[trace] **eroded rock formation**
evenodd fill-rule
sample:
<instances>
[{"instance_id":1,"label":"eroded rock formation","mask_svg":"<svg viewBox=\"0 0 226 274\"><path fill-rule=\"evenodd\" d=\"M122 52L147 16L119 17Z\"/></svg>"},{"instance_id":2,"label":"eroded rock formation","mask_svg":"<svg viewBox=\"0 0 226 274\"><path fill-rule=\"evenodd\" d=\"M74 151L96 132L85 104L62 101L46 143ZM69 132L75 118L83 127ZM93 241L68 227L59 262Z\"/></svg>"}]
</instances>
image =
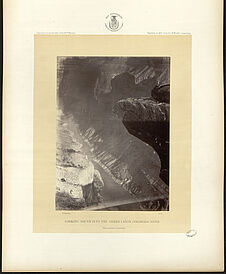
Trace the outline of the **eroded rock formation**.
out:
<instances>
[{"instance_id":1,"label":"eroded rock formation","mask_svg":"<svg viewBox=\"0 0 226 274\"><path fill-rule=\"evenodd\" d=\"M123 123L129 132L133 135L142 140L154 148L158 154L160 158L161 162L161 171L160 176L167 185L169 182L169 113L169 103L159 103L149 98L141 98L139 99L129 98L127 99L121 100L115 104L113 110L121 119Z\"/></svg>"},{"instance_id":2,"label":"eroded rock formation","mask_svg":"<svg viewBox=\"0 0 226 274\"><path fill-rule=\"evenodd\" d=\"M78 209L101 202L103 198L101 194L104 184L99 171L95 169L93 164L84 152L82 143L75 138L76 128L76 124L73 131L70 127L71 118L69 117L65 118L62 112L59 112L57 123L58 121L57 132L57 143L56 166L56 209Z\"/></svg>"}]
</instances>

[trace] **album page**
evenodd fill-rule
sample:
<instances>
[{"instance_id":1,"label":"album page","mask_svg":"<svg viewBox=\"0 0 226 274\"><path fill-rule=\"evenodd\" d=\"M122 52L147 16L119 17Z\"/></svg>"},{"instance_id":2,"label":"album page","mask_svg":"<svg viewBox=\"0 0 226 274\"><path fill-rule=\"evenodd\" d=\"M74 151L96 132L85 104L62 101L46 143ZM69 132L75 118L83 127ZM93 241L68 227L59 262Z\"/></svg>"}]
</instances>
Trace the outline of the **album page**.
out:
<instances>
[{"instance_id":1,"label":"album page","mask_svg":"<svg viewBox=\"0 0 226 274\"><path fill-rule=\"evenodd\" d=\"M223 271L223 104L223 28L222 1L205 0L193 1L145 1L129 3L129 1L98 1L53 1L21 1L9 0L4 2L4 30L3 167L3 271L108 271Z\"/></svg>"}]
</instances>

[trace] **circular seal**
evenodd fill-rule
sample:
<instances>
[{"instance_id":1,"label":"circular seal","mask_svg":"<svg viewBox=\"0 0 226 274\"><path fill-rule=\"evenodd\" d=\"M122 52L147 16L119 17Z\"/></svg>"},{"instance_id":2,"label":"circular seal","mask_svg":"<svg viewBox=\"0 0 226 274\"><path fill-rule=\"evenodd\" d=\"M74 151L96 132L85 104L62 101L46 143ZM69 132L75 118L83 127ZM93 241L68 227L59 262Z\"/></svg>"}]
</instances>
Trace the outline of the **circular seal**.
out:
<instances>
[{"instance_id":1,"label":"circular seal","mask_svg":"<svg viewBox=\"0 0 226 274\"><path fill-rule=\"evenodd\" d=\"M118 15L120 14L114 13L109 14L106 18L105 23L106 28L109 29L109 30L114 32L120 30L122 28L123 24L122 20L122 16Z\"/></svg>"}]
</instances>

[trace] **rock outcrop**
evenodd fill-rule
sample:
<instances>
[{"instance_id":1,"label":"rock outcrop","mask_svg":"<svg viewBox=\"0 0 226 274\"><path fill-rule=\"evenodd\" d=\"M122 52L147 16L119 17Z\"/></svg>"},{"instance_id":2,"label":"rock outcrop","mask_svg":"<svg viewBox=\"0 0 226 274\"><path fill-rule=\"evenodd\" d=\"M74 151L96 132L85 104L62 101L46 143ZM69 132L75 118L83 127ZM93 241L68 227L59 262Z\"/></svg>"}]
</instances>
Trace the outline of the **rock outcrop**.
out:
<instances>
[{"instance_id":1,"label":"rock outcrop","mask_svg":"<svg viewBox=\"0 0 226 274\"><path fill-rule=\"evenodd\" d=\"M129 99L121 100L116 103L113 109L113 113L114 111L122 121L125 126L130 133L140 139L154 148L157 152L160 158L161 162L161 171L160 176L167 185L169 182L169 113L169 104L165 103L158 103L149 98L139 98L141 99L127 98Z\"/></svg>"},{"instance_id":2,"label":"rock outcrop","mask_svg":"<svg viewBox=\"0 0 226 274\"><path fill-rule=\"evenodd\" d=\"M97 204L102 201L102 196L101 194L104 184L99 171L95 169L93 163L88 158L82 149L83 145L75 139L73 132L68 125L69 119L65 119L64 115L60 112L58 117L57 138L56 172L56 209L79 209L86 206Z\"/></svg>"},{"instance_id":3,"label":"rock outcrop","mask_svg":"<svg viewBox=\"0 0 226 274\"><path fill-rule=\"evenodd\" d=\"M170 103L170 84L159 85L159 83L157 83L157 84L153 90L152 90L151 94L152 98L153 98L158 102Z\"/></svg>"}]
</instances>

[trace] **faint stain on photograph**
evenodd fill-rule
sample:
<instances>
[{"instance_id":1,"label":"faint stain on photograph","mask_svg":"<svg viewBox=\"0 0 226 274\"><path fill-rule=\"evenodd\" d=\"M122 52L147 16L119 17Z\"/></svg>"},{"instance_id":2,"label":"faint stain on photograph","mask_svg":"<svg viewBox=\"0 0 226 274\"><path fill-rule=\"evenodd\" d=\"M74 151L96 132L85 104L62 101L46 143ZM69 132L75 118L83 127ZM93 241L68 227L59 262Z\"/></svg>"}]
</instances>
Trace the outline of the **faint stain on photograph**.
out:
<instances>
[{"instance_id":1,"label":"faint stain on photograph","mask_svg":"<svg viewBox=\"0 0 226 274\"><path fill-rule=\"evenodd\" d=\"M91 210L114 211L169 211L169 143L170 99L170 57L66 57L58 56L57 61L57 132L56 155L56 197L55 202L56 210Z\"/></svg>"}]
</instances>

